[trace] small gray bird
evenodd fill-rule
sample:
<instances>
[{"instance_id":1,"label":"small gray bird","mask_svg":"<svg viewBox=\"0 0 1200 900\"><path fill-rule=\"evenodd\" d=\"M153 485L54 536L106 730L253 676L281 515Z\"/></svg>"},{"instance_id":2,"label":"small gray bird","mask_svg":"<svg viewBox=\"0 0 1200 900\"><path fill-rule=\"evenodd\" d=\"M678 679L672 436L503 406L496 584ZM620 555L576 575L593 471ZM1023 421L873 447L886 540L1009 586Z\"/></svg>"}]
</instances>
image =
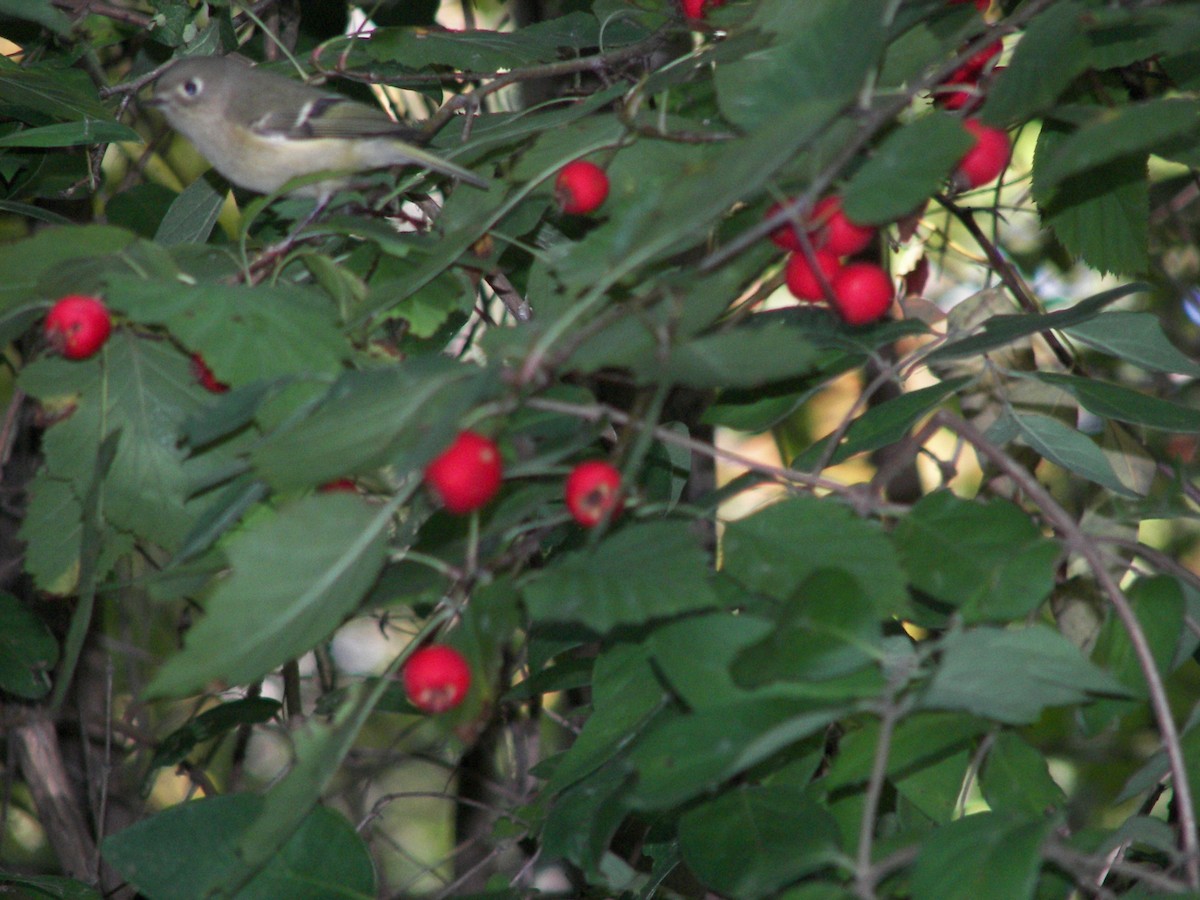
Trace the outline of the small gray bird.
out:
<instances>
[{"instance_id":1,"label":"small gray bird","mask_svg":"<svg viewBox=\"0 0 1200 900\"><path fill-rule=\"evenodd\" d=\"M199 57L179 60L158 77L149 104L160 109L171 126L187 138L210 163L233 184L260 193L272 193L294 178L328 170L331 177L295 190L296 195L315 197L321 205L355 173L392 166L416 166L445 174L484 189L490 185L484 178L410 143L415 132L391 120L383 111L254 67L235 58Z\"/></svg>"}]
</instances>

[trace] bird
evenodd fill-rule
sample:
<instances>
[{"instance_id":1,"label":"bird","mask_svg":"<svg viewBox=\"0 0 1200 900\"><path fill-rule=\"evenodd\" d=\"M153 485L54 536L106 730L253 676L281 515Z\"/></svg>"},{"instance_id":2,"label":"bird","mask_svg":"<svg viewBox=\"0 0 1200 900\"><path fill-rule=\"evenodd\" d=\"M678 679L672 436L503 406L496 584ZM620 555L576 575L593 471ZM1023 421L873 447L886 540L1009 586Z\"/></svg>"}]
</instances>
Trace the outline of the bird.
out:
<instances>
[{"instance_id":1,"label":"bird","mask_svg":"<svg viewBox=\"0 0 1200 900\"><path fill-rule=\"evenodd\" d=\"M477 174L414 145L416 130L394 122L381 110L255 67L235 57L187 57L173 63L157 77L148 105L160 110L170 126L189 140L220 174L234 185L262 194L274 193L294 178L328 171L331 176L289 191L291 195L315 198L322 208L333 193L351 183L353 174L393 166L419 166L485 189L490 183Z\"/></svg>"}]
</instances>

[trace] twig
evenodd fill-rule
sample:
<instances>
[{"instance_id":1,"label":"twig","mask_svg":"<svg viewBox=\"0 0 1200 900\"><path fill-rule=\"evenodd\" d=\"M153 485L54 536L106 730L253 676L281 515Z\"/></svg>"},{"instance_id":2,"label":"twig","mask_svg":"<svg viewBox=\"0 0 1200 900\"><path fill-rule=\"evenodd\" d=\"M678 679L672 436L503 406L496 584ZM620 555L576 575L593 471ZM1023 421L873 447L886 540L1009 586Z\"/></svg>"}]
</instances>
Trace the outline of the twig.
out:
<instances>
[{"instance_id":1,"label":"twig","mask_svg":"<svg viewBox=\"0 0 1200 900\"><path fill-rule=\"evenodd\" d=\"M790 468L769 465L708 443L678 434L662 426L652 426L610 406L603 404L577 404L540 397L531 397L524 402L528 407L550 412L556 412L593 422L608 420L620 425L631 425L636 428L650 429L657 440L683 448L704 456L731 462L780 482L802 486L811 490L824 490L847 497L861 511L873 510L877 512L901 511L867 497L861 486L846 484Z\"/></svg>"},{"instance_id":2,"label":"twig","mask_svg":"<svg viewBox=\"0 0 1200 900\"><path fill-rule=\"evenodd\" d=\"M972 210L962 208L945 195L937 194L934 199L955 217L968 231L983 250L989 263L1021 307L1028 313L1043 313L1044 309L1032 295L1015 269L999 250L995 243L988 238L975 220ZM1074 369L1076 364L1074 357L1055 334L1044 330L1041 335L1053 352L1061 365L1069 371Z\"/></svg>"},{"instance_id":3,"label":"twig","mask_svg":"<svg viewBox=\"0 0 1200 900\"><path fill-rule=\"evenodd\" d=\"M1153 712L1169 762L1180 826L1180 835L1188 886L1193 889L1200 888L1200 844L1190 780L1179 737L1162 680L1144 632L1127 598L1107 567L1101 552L1070 515L1030 473L1000 448L990 442L973 426L954 414L941 409L934 418L961 436L1013 480L1038 507L1069 548L1084 558L1125 629L1146 684Z\"/></svg>"},{"instance_id":4,"label":"twig","mask_svg":"<svg viewBox=\"0 0 1200 900\"><path fill-rule=\"evenodd\" d=\"M863 900L872 900L875 896L874 870L871 865L877 814L885 781L892 736L896 725L904 711L903 706L895 702L894 696L895 686L889 684L880 715L880 727L871 771L866 791L860 822L856 860L855 893Z\"/></svg>"},{"instance_id":5,"label":"twig","mask_svg":"<svg viewBox=\"0 0 1200 900\"><path fill-rule=\"evenodd\" d=\"M1054 839L1042 847L1041 853L1044 858L1072 872L1083 871L1095 876L1107 868L1125 877L1138 880L1160 891L1175 894L1185 892L1189 886L1149 867L1116 859L1106 859L1100 860L1063 845Z\"/></svg>"}]
</instances>

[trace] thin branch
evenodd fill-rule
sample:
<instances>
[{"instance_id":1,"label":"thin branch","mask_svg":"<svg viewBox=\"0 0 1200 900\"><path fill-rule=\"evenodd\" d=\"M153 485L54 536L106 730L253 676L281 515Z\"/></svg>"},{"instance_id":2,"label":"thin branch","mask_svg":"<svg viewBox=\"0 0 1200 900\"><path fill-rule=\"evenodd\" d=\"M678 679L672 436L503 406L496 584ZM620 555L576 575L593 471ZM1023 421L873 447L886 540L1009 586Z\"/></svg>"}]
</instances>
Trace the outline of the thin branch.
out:
<instances>
[{"instance_id":1,"label":"thin branch","mask_svg":"<svg viewBox=\"0 0 1200 900\"><path fill-rule=\"evenodd\" d=\"M1193 889L1200 888L1200 842L1197 835L1197 823L1189 776L1178 733L1163 683L1147 639L1130 603L1106 565L1102 553L1071 516L1028 471L966 421L942 409L934 418L962 437L1013 480L1037 506L1050 524L1056 529L1069 549L1084 558L1125 629L1147 687L1154 716L1162 738L1172 777L1188 886Z\"/></svg>"},{"instance_id":2,"label":"thin branch","mask_svg":"<svg viewBox=\"0 0 1200 900\"><path fill-rule=\"evenodd\" d=\"M824 490L844 496L861 512L873 511L878 513L899 512L906 509L883 503L870 496L861 485L849 485L787 467L773 466L699 440L682 435L662 426L653 426L636 419L621 411L605 404L578 404L532 396L525 401L526 406L544 411L555 412L593 422L610 421L616 424L651 430L655 438L664 443L672 444L704 456L733 463L782 483L801 486L811 490Z\"/></svg>"},{"instance_id":3,"label":"thin branch","mask_svg":"<svg viewBox=\"0 0 1200 900\"><path fill-rule=\"evenodd\" d=\"M954 216L968 231L983 250L989 263L1021 307L1028 313L1044 313L1043 309L1012 265L1004 256L994 242L987 237L976 221L972 210L961 207L944 195L938 193L934 199ZM1040 334L1050 347L1061 365L1069 371L1075 368L1075 357L1063 344L1058 336L1049 331L1044 331Z\"/></svg>"},{"instance_id":4,"label":"thin branch","mask_svg":"<svg viewBox=\"0 0 1200 900\"><path fill-rule=\"evenodd\" d=\"M872 860L877 814L885 782L892 737L895 727L905 710L905 705L895 702L894 693L897 686L889 684L880 715L880 729L861 815L856 858L855 894L863 900L872 900L875 896L875 871L872 866Z\"/></svg>"}]
</instances>

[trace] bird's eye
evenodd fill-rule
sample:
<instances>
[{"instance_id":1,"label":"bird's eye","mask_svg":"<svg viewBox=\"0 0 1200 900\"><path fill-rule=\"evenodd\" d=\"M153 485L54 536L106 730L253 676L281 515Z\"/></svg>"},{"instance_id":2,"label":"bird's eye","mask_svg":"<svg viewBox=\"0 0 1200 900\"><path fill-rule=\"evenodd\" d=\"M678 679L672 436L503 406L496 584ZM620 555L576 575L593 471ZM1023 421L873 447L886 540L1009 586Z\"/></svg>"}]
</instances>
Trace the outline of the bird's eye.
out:
<instances>
[{"instance_id":1,"label":"bird's eye","mask_svg":"<svg viewBox=\"0 0 1200 900\"><path fill-rule=\"evenodd\" d=\"M195 79L189 79L182 84L182 90L185 95L189 97L194 97L198 95L201 89L201 83Z\"/></svg>"}]
</instances>

